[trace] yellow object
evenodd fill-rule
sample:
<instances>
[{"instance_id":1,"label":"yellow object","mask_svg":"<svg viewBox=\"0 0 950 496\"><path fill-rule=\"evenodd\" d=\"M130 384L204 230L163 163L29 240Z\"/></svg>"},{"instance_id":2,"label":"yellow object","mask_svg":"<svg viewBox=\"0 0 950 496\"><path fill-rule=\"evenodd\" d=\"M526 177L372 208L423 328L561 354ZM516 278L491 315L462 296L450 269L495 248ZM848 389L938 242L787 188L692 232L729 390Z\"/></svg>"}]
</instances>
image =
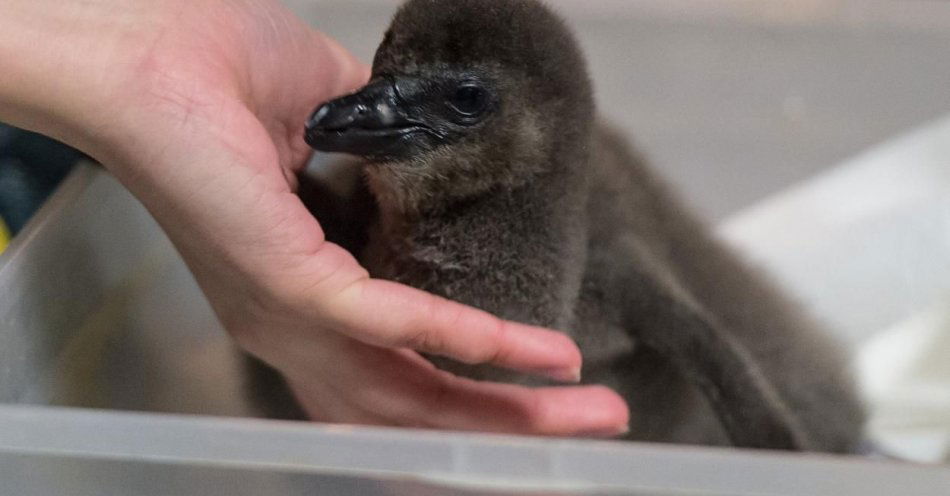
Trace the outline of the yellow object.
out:
<instances>
[{"instance_id":1,"label":"yellow object","mask_svg":"<svg viewBox=\"0 0 950 496\"><path fill-rule=\"evenodd\" d=\"M2 253L8 245L11 238L10 232L6 225L0 217L0 253Z\"/></svg>"}]
</instances>

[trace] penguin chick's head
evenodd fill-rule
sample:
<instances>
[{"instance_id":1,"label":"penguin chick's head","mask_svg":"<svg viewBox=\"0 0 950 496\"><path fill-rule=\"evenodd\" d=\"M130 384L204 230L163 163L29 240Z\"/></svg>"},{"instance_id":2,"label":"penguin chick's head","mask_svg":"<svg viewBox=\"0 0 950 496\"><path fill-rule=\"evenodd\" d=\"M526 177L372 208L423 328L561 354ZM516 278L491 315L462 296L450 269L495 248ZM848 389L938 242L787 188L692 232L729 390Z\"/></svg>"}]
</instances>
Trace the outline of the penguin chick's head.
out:
<instances>
[{"instance_id":1,"label":"penguin chick's head","mask_svg":"<svg viewBox=\"0 0 950 496\"><path fill-rule=\"evenodd\" d=\"M516 187L549 170L584 157L594 111L586 64L570 31L559 18L537 0L410 0L398 11L377 52L371 82L361 90L318 107L307 124L307 141L317 150L358 154L372 162L371 170L396 188L440 190L458 196L474 195L499 186Z\"/></svg>"}]
</instances>

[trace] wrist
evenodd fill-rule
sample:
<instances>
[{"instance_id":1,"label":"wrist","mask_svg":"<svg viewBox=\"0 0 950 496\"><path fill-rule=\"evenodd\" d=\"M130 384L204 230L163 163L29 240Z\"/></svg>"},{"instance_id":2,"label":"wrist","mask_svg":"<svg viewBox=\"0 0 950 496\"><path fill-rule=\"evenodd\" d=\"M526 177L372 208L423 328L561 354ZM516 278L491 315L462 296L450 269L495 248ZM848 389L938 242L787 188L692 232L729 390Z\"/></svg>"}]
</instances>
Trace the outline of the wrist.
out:
<instances>
[{"instance_id":1,"label":"wrist","mask_svg":"<svg viewBox=\"0 0 950 496\"><path fill-rule=\"evenodd\" d=\"M135 59L133 51L146 46L139 25L150 2L117 2L108 0L85 2L61 2L54 0L0 0L4 14L0 20L0 119L13 125L46 134L90 153L100 147L104 130L115 117L110 97L118 94L122 80L114 76Z\"/></svg>"}]
</instances>

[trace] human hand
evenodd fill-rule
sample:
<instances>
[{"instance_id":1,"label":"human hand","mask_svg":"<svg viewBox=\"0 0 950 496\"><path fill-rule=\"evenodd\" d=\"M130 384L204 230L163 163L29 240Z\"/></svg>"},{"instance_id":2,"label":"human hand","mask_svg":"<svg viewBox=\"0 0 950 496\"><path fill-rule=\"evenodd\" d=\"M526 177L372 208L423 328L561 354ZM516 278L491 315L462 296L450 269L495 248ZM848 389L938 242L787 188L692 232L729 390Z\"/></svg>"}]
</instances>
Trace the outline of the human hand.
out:
<instances>
[{"instance_id":1,"label":"human hand","mask_svg":"<svg viewBox=\"0 0 950 496\"><path fill-rule=\"evenodd\" d=\"M627 408L618 396L604 387L527 388L470 381L437 370L415 352L420 351L569 379L579 372L580 356L576 347L562 334L501 321L487 314L392 282L371 279L350 254L325 240L319 226L294 194L295 179L311 152L302 139L302 125L316 104L362 85L369 72L333 41L305 26L275 0L166 0L161 2L106 0L64 4L47 0L2 0L10 29L0 36L0 61L17 50L31 55L3 63L16 84L0 81L0 118L56 136L96 157L142 201L166 231L196 277L224 326L242 347L282 372L306 411L317 420L552 435L618 434L627 426Z\"/></svg>"}]
</instances>

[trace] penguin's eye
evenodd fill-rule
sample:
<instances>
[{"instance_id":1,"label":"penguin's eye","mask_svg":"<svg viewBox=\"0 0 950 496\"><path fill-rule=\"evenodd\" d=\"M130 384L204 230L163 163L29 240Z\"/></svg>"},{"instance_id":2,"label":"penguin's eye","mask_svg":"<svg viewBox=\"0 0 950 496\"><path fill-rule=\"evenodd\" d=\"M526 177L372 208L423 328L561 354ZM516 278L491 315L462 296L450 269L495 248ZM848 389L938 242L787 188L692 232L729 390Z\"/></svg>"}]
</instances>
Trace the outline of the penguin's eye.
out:
<instances>
[{"instance_id":1,"label":"penguin's eye","mask_svg":"<svg viewBox=\"0 0 950 496\"><path fill-rule=\"evenodd\" d=\"M450 97L449 104L456 112L465 117L475 117L485 111L488 105L488 92L476 83L472 82L465 82L458 86Z\"/></svg>"}]
</instances>

